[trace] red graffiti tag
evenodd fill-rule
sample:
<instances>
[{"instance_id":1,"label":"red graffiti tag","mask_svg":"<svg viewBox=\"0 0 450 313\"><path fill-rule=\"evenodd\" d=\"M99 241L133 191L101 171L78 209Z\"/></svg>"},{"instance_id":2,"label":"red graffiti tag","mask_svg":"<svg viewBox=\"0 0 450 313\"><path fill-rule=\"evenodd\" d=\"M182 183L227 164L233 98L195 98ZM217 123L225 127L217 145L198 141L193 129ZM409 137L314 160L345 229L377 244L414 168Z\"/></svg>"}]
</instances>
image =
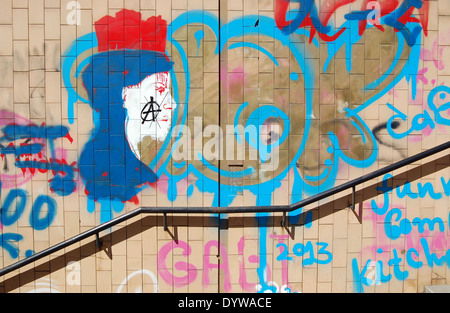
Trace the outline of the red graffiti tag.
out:
<instances>
[{"instance_id":1,"label":"red graffiti tag","mask_svg":"<svg viewBox=\"0 0 450 313\"><path fill-rule=\"evenodd\" d=\"M419 18L413 17L413 13L416 8L412 6L401 16L397 19L399 23L405 24L408 22L418 22L422 27L426 37L428 33L427 28L428 30L429 8L429 4L428 0L423 0L422 7L418 11ZM398 8L401 3L403 3L398 0L378 0L380 11L380 17L387 15L391 13ZM359 35L362 35L367 27L368 21L365 19L359 22ZM361 10L366 10L370 2L375 2L372 0L365 0L362 4Z\"/></svg>"},{"instance_id":2,"label":"red graffiti tag","mask_svg":"<svg viewBox=\"0 0 450 313\"><path fill-rule=\"evenodd\" d=\"M276 0L274 4L274 10L275 20L276 24L280 30L284 29L287 27L291 26L294 21L287 21L286 17L291 1L289 0ZM322 12L321 16L320 21L322 25L326 25L331 16L336 9L355 0L340 0L336 1L332 0L328 0L323 3L321 11ZM312 42L312 39L318 30L313 23L313 19L319 21L319 17L315 15L311 16L312 12L308 12L306 16L298 28L305 28L310 27L310 42ZM330 36L320 31L320 29L318 33L320 38L325 41L335 41L345 30L345 26L332 36Z\"/></svg>"},{"instance_id":3,"label":"red graffiti tag","mask_svg":"<svg viewBox=\"0 0 450 313\"><path fill-rule=\"evenodd\" d=\"M344 6L355 2L356 0L324 0L318 9L315 4L320 1L308 0L275 0L274 5L274 15L276 24L279 29L290 34L294 32L296 28L310 28L310 44L317 31L319 38L327 42L336 40L347 28L343 27L333 35L328 35L328 22L336 10ZM427 36L429 3L428 0L422 0L421 5L415 4L418 6L409 5L408 9L395 19L402 25L411 22L419 23L423 29L425 37ZM361 12L366 12L376 8L380 12L377 12L376 17L377 22L379 18L389 14L400 8L404 1L394 0L364 0L361 6ZM359 22L359 36L363 34L369 22L371 22L372 14L368 14L367 18L361 18ZM300 12L294 20L286 19L292 2L299 5L298 11ZM379 23L370 23L382 31L385 30ZM416 11L418 16L415 15Z\"/></svg>"}]
</instances>

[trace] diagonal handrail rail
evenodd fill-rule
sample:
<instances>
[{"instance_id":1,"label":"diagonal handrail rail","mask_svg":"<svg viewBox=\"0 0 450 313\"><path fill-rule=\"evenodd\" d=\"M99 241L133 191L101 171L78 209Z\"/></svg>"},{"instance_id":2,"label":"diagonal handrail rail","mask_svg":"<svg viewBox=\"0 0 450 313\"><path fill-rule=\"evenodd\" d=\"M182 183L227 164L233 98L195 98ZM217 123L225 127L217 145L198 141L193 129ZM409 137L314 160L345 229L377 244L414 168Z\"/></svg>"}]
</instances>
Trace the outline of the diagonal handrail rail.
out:
<instances>
[{"instance_id":1,"label":"diagonal handrail rail","mask_svg":"<svg viewBox=\"0 0 450 313\"><path fill-rule=\"evenodd\" d=\"M345 190L353 189L353 207L354 203L355 187L373 179L443 151L450 148L450 141L435 147L382 168L322 192L290 205L270 206L253 206L231 207L141 207L113 219L73 237L17 262L5 267L0 270L0 277L58 251L92 236L96 236L97 244L99 243L99 233L121 223L141 214L164 214L164 226L166 230L166 214L193 213L227 214L238 213L281 213L285 214L304 207L305 206L323 199Z\"/></svg>"}]
</instances>

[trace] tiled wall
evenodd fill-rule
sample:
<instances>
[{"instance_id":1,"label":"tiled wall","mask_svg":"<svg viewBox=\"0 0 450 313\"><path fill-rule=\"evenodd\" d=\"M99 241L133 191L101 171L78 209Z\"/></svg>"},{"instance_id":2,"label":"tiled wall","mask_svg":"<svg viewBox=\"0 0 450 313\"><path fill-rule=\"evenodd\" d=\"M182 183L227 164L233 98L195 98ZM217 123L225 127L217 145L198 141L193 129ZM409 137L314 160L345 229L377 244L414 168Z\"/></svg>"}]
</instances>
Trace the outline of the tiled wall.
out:
<instances>
[{"instance_id":1,"label":"tiled wall","mask_svg":"<svg viewBox=\"0 0 450 313\"><path fill-rule=\"evenodd\" d=\"M0 116L1 182L0 267L2 268L139 207L234 207L290 204L449 141L450 7L448 0L376 1L200 0L77 0L1 0L0 5ZM450 181L448 152L444 152L357 187L355 210L350 209L351 191L343 192L288 214L286 227L281 227L282 214L168 214L168 230L164 231L162 214L140 215L101 233L102 248L95 246L95 236L0 278L0 292L306 292L422 292L427 285L448 284L450 263L448 236Z\"/></svg>"}]
</instances>

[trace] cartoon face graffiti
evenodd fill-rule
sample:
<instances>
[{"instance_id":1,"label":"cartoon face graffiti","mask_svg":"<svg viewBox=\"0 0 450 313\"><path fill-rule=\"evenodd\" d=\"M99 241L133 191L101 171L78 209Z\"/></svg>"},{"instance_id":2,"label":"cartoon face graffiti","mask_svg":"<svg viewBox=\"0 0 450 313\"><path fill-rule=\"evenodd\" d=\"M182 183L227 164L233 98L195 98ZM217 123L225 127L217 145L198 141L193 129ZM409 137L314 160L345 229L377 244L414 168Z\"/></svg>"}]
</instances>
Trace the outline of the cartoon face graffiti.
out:
<instances>
[{"instance_id":1,"label":"cartoon face graffiti","mask_svg":"<svg viewBox=\"0 0 450 313\"><path fill-rule=\"evenodd\" d=\"M125 126L127 138L129 144L137 158L141 160L141 148L144 138L149 137L150 140L162 142L167 138L171 126L172 112L176 108L176 104L170 92L170 76L168 72L154 74L147 77L137 85L124 88L123 92L124 108L127 109Z\"/></svg>"},{"instance_id":2,"label":"cartoon face graffiti","mask_svg":"<svg viewBox=\"0 0 450 313\"><path fill-rule=\"evenodd\" d=\"M96 22L95 43L91 42L91 47L96 44L98 52L88 58L82 68L78 69L88 98L83 100L91 106L95 127L92 132L92 136L84 146L80 156L79 168L85 187L85 192L91 200L119 201L123 203L127 201L137 202L136 195L147 185L156 181L157 177L153 170L141 161L140 145L142 139L149 138L157 140L166 137L170 126L172 107L177 107L170 95L170 80L169 73L173 65L165 54L165 42L167 23L159 17L152 17L142 22L140 13L128 10L121 10L115 17L107 16ZM69 70L76 59L69 59L67 67ZM124 22L133 27L124 29ZM78 44L83 48L83 43L75 42L75 50ZM65 71L66 75L70 75L70 71ZM76 100L81 98L76 94ZM65 83L69 84L70 77Z\"/></svg>"}]
</instances>

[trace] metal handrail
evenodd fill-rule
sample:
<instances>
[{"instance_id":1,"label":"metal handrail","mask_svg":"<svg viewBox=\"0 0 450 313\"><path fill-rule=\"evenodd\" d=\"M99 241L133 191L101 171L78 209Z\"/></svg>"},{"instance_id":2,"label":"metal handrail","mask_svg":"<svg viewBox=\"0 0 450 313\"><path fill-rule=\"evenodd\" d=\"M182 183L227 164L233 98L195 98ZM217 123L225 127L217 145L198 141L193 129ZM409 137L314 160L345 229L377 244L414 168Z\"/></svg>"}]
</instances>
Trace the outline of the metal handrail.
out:
<instances>
[{"instance_id":1,"label":"metal handrail","mask_svg":"<svg viewBox=\"0 0 450 313\"><path fill-rule=\"evenodd\" d=\"M141 214L147 214L151 213L164 214L164 228L167 229L166 222L166 214L173 214L203 213L218 214L249 213L283 213L285 218L287 213L304 207L305 206L351 188L353 192L353 208L354 204L355 187L368 181L433 155L450 148L450 141L395 163L332 188L290 205L274 206L253 206L231 207L141 207L113 219L42 251L8 266L0 270L0 277L58 251L92 236L96 235L96 240L98 247L100 244L99 233L116 225ZM283 219L283 226L285 220Z\"/></svg>"}]
</instances>

